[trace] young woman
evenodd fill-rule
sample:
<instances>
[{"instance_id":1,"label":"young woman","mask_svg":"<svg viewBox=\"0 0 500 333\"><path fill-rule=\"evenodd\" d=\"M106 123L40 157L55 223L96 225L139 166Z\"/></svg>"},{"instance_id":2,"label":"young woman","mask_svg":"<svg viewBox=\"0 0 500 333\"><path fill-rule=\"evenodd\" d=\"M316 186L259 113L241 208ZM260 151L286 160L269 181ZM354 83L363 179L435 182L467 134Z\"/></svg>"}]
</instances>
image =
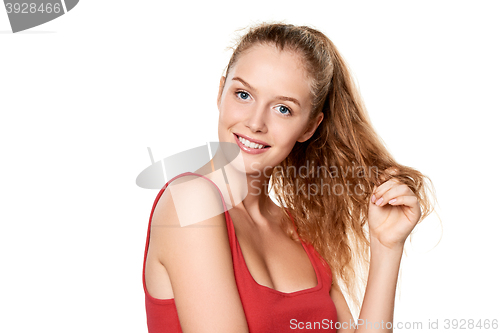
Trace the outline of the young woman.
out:
<instances>
[{"instance_id":1,"label":"young woman","mask_svg":"<svg viewBox=\"0 0 500 333\"><path fill-rule=\"evenodd\" d=\"M324 332L392 332L395 292L400 262L406 238L417 224L431 212L428 178L416 170L397 163L384 146L372 127L346 65L332 42L322 33L309 27L266 23L252 27L239 41L221 80L218 98L220 147L212 160L194 173L187 172L172 178L158 194L151 213L144 260L143 276L149 332L294 332L302 330ZM364 296L358 321L354 321L344 294L359 308L362 293ZM275 193L279 206L268 196L272 188ZM355 291L360 281L363 287L360 294Z\"/></svg>"}]
</instances>

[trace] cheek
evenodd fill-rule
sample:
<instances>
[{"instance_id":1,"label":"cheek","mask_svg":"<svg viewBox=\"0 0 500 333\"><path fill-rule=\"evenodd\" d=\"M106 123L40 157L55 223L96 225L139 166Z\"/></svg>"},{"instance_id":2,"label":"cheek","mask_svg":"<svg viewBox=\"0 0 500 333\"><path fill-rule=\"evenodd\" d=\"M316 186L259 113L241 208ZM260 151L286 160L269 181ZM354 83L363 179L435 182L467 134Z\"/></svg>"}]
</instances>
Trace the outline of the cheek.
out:
<instances>
[{"instance_id":1,"label":"cheek","mask_svg":"<svg viewBox=\"0 0 500 333\"><path fill-rule=\"evenodd\" d=\"M280 123L275 123L273 127L268 129L273 133L277 133L274 134L275 142L280 144L280 146L289 148L293 148L298 138L298 134L290 128L294 126L287 122L282 122Z\"/></svg>"},{"instance_id":2,"label":"cheek","mask_svg":"<svg viewBox=\"0 0 500 333\"><path fill-rule=\"evenodd\" d=\"M243 111L242 106L235 101L229 98L228 98L222 102L221 107L221 117L223 118L223 122L227 123L230 122L241 120L244 114L245 109Z\"/></svg>"}]
</instances>

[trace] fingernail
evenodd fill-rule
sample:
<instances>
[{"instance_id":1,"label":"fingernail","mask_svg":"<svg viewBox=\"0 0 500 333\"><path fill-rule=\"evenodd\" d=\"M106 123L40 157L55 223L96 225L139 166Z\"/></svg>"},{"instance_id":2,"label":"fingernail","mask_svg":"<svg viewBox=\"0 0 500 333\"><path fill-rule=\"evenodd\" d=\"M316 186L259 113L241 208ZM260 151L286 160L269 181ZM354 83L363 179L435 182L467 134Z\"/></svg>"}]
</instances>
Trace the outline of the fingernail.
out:
<instances>
[{"instance_id":1,"label":"fingernail","mask_svg":"<svg viewBox=\"0 0 500 333\"><path fill-rule=\"evenodd\" d=\"M377 206L380 206L383 201L383 198L379 198L379 199L376 203Z\"/></svg>"},{"instance_id":2,"label":"fingernail","mask_svg":"<svg viewBox=\"0 0 500 333\"><path fill-rule=\"evenodd\" d=\"M393 204L396 200L397 199L393 199L388 202L389 204Z\"/></svg>"},{"instance_id":3,"label":"fingernail","mask_svg":"<svg viewBox=\"0 0 500 333\"><path fill-rule=\"evenodd\" d=\"M375 195L372 195L371 202L374 203L376 198Z\"/></svg>"}]
</instances>

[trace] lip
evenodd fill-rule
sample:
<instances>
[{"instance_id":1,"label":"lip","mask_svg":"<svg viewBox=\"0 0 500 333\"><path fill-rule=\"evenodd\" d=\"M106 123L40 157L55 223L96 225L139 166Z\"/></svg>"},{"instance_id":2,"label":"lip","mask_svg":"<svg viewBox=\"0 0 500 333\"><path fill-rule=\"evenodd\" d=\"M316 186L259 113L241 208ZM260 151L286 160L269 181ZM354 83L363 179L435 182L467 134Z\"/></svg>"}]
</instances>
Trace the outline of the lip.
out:
<instances>
[{"instance_id":1,"label":"lip","mask_svg":"<svg viewBox=\"0 0 500 333\"><path fill-rule=\"evenodd\" d=\"M240 142L238 138L239 134L233 133L234 138L240 149L250 154L259 154L264 152L268 150L270 147L263 148L259 149L251 148L247 147ZM266 143L262 143L262 141L254 141L257 143L264 144L262 145L267 145ZM242 136L243 138L247 138L248 137Z\"/></svg>"},{"instance_id":2,"label":"lip","mask_svg":"<svg viewBox=\"0 0 500 333\"><path fill-rule=\"evenodd\" d=\"M254 139L244 135L237 133L232 133L247 140L255 143L264 145L265 146L271 146L267 143L259 140Z\"/></svg>"}]
</instances>

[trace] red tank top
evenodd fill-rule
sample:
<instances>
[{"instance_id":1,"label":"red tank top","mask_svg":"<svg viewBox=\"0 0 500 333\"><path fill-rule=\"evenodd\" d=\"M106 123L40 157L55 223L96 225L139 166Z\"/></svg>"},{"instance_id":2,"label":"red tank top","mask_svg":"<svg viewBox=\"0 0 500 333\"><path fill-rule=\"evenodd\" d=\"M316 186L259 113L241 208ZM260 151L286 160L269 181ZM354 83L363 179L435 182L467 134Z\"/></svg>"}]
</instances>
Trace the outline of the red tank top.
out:
<instances>
[{"instance_id":1,"label":"red tank top","mask_svg":"<svg viewBox=\"0 0 500 333\"><path fill-rule=\"evenodd\" d=\"M311 245L301 241L302 245L308 256L315 271L318 283L315 287L290 293L285 293L259 284L254 280L247 267L238 241L235 232L233 222L227 210L224 200L222 200L225 210L226 223L231 251L236 283L247 321L250 333L259 333L270 332L275 333L305 331L310 332L336 332L335 326L337 319L336 308L329 294L332 281L331 272L326 262ZM174 177L161 189L154 202L150 217L144 257L142 278L145 295L145 303L148 329L150 333L182 333L174 299L158 299L153 297L148 293L145 282L145 267L149 243L152 217L156 204L170 182L177 178L188 174L203 177L216 186L222 198L222 193L215 183L202 175L190 172L186 172Z\"/></svg>"}]
</instances>

